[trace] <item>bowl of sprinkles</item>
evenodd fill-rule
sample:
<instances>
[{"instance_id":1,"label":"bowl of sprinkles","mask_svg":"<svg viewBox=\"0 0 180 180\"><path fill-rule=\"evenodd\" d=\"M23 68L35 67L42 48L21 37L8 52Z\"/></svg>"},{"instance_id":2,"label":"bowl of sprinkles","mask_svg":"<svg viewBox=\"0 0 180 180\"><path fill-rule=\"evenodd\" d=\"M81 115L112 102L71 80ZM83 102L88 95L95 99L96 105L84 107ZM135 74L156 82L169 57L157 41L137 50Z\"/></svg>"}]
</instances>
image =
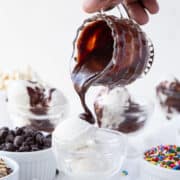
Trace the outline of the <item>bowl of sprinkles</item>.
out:
<instances>
[{"instance_id":1,"label":"bowl of sprinkles","mask_svg":"<svg viewBox=\"0 0 180 180\"><path fill-rule=\"evenodd\" d=\"M180 146L174 145L158 145L160 146L153 147L145 152L141 161L141 166L140 170L141 178L145 180L171 180L169 179L176 180L180 180Z\"/></svg>"},{"instance_id":2,"label":"bowl of sprinkles","mask_svg":"<svg viewBox=\"0 0 180 180\"><path fill-rule=\"evenodd\" d=\"M19 180L19 165L13 160L9 158L2 156L4 157L0 157L0 180Z\"/></svg>"}]
</instances>

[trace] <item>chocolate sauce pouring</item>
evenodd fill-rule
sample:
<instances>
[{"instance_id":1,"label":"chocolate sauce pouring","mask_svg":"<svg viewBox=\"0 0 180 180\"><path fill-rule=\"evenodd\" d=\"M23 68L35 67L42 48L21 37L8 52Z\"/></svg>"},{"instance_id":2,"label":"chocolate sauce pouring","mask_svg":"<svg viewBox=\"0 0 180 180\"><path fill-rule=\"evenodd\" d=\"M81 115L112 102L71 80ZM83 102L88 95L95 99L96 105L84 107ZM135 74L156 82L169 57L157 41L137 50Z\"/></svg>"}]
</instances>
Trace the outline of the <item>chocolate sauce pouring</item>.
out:
<instances>
[{"instance_id":1,"label":"chocolate sauce pouring","mask_svg":"<svg viewBox=\"0 0 180 180\"><path fill-rule=\"evenodd\" d=\"M154 50L152 45L149 41L146 35L136 23L132 20L124 18L120 19L115 16L103 14L99 14L84 21L83 25L78 29L77 35L74 41L74 50L73 55L71 61L72 65L71 76L75 89L80 98L83 107L85 111L85 113L81 115L81 118L93 124L95 120L92 113L89 109L86 103L85 96L86 98L86 93L91 86L103 85L111 87L118 86L124 86L131 83L141 76L143 73L147 73L151 66L153 61L154 54Z\"/></svg>"}]
</instances>

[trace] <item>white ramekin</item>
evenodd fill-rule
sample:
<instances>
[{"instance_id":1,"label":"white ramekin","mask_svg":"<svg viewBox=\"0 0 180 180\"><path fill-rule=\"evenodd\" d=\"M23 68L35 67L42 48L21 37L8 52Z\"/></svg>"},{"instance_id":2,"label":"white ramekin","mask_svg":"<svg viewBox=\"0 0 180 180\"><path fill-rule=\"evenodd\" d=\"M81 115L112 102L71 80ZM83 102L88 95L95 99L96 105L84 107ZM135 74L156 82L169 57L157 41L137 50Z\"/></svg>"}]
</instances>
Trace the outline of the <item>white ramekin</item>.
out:
<instances>
[{"instance_id":1,"label":"white ramekin","mask_svg":"<svg viewBox=\"0 0 180 180\"><path fill-rule=\"evenodd\" d=\"M143 159L141 159L140 168L140 178L143 180L180 180L180 171L178 170L167 169L162 167L157 166L150 163Z\"/></svg>"},{"instance_id":2,"label":"white ramekin","mask_svg":"<svg viewBox=\"0 0 180 180\"><path fill-rule=\"evenodd\" d=\"M0 156L0 158L4 160L7 166L12 169L12 173L7 176L0 178L0 180L19 180L19 166L16 161L15 161L10 158L4 156Z\"/></svg>"},{"instance_id":3,"label":"white ramekin","mask_svg":"<svg viewBox=\"0 0 180 180\"><path fill-rule=\"evenodd\" d=\"M50 149L40 151L30 152L12 152L0 151L0 155L6 156L13 159L19 164L20 168L20 176L19 180L53 180L54 176L55 178L56 168L56 160L51 147Z\"/></svg>"}]
</instances>

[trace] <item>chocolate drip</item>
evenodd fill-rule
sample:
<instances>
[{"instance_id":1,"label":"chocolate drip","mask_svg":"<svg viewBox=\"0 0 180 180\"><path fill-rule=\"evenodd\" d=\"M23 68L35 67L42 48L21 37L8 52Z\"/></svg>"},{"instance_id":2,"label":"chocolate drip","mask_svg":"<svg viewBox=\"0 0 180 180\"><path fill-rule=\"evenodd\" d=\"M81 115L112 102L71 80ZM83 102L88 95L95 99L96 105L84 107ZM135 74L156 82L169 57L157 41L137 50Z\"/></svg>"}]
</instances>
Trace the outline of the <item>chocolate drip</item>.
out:
<instances>
[{"instance_id":1,"label":"chocolate drip","mask_svg":"<svg viewBox=\"0 0 180 180\"><path fill-rule=\"evenodd\" d=\"M49 102L52 100L52 96L53 92L57 89L53 88L48 91L48 95L46 95L45 90L44 88L40 88L36 86L37 87L31 88L33 87L27 87L27 91L29 96L31 108L30 109L31 112L36 115L47 115L49 106ZM31 126L39 130L47 131L48 132L52 132L54 130L54 126L50 121L49 119L39 120L37 120L31 119Z\"/></svg>"},{"instance_id":2,"label":"chocolate drip","mask_svg":"<svg viewBox=\"0 0 180 180\"><path fill-rule=\"evenodd\" d=\"M171 82L165 81L159 84L156 89L157 96L159 100L161 107L167 111L167 119L171 119L171 114L172 116L175 111L179 113L180 113L180 81L176 79L175 80ZM162 98L163 95L166 98Z\"/></svg>"},{"instance_id":3,"label":"chocolate drip","mask_svg":"<svg viewBox=\"0 0 180 180\"><path fill-rule=\"evenodd\" d=\"M77 54L73 54L72 60L75 64L72 70L71 75L72 80L74 84L75 89L80 98L83 107L85 112L81 117L83 119L91 123L95 123L95 120L91 112L86 103L85 97L88 90L92 85L102 85L112 87L119 85L123 86L128 84L136 80L143 73L146 66L150 57L150 52L147 39L145 33L142 32L139 26L132 21L128 19L119 19L114 16L98 15L90 19L85 21L84 25L79 29L77 37L74 42L74 47L76 48Z\"/></svg>"}]
</instances>

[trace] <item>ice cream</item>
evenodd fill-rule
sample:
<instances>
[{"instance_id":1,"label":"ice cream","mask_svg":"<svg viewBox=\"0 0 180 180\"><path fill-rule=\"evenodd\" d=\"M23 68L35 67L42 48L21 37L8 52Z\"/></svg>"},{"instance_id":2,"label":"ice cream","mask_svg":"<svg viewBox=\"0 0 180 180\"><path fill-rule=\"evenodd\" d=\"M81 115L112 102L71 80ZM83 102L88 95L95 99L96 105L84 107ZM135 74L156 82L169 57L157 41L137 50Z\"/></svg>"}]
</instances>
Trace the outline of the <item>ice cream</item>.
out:
<instances>
[{"instance_id":1,"label":"ice cream","mask_svg":"<svg viewBox=\"0 0 180 180\"><path fill-rule=\"evenodd\" d=\"M130 96L128 92L125 88L118 88L120 87L110 90L107 88L103 88L97 98L94 105L95 107L95 111L98 116L97 117L102 127L117 128L121 122L122 123L124 121L124 117L122 117L120 116L123 110L123 109L119 107L128 107L129 105ZM118 116L118 120L117 118Z\"/></svg>"},{"instance_id":2,"label":"ice cream","mask_svg":"<svg viewBox=\"0 0 180 180\"><path fill-rule=\"evenodd\" d=\"M87 122L82 120L77 117L78 118L75 118L67 119L60 124L56 129L54 133L54 138L64 145L61 147L70 148L73 152L73 149L80 149L88 144L91 141L89 141L92 137L92 136L96 129L93 125L91 125Z\"/></svg>"},{"instance_id":3,"label":"ice cream","mask_svg":"<svg viewBox=\"0 0 180 180\"><path fill-rule=\"evenodd\" d=\"M147 114L146 109L143 109L130 95L126 88L118 87L115 88L111 89L107 88L103 88L95 100L94 105L95 113L100 127L107 128L115 130L126 133L133 133L143 128L148 115Z\"/></svg>"},{"instance_id":4,"label":"ice cream","mask_svg":"<svg viewBox=\"0 0 180 180\"><path fill-rule=\"evenodd\" d=\"M68 119L63 122L58 126L53 134L53 145L56 152L58 163L63 171L64 170L67 175L71 174L72 179L76 177L81 177L82 179L86 177L107 177L111 174L118 170L121 164L124 157L125 153L124 137L120 134L116 133L112 131L101 129L92 125L87 122L77 118L72 117L72 119Z\"/></svg>"},{"instance_id":5,"label":"ice cream","mask_svg":"<svg viewBox=\"0 0 180 180\"><path fill-rule=\"evenodd\" d=\"M166 115L167 119L171 119L176 115L180 114L180 81L178 79L174 78L175 79L167 80L162 82L157 86L156 91L157 97L160 105L164 111Z\"/></svg>"},{"instance_id":6,"label":"ice cream","mask_svg":"<svg viewBox=\"0 0 180 180\"><path fill-rule=\"evenodd\" d=\"M20 119L19 115L20 117L21 115L21 123L15 124L18 126L23 126L28 124L26 123L31 124L31 125L39 130L45 130L49 132L53 130L54 130L54 125L57 124L57 119L61 117L62 116L64 116L67 109L67 101L65 97L61 92L61 91L55 88L50 87L47 85L41 84L37 82L22 80L17 80L15 81L11 81L8 86L7 92L8 106L11 114L15 114L18 115L18 119ZM15 117L16 116L11 117L14 119Z\"/></svg>"},{"instance_id":7,"label":"ice cream","mask_svg":"<svg viewBox=\"0 0 180 180\"><path fill-rule=\"evenodd\" d=\"M12 123L11 123L8 111L7 104L6 99L7 101L7 91L8 85L11 81L18 80L28 80L41 82L41 80L37 74L37 73L34 72L30 66L25 67L27 68L16 69L12 70L12 69L5 70L7 69L0 69L0 103L0 111L1 121L0 125L2 126L6 125L11 127Z\"/></svg>"}]
</instances>

